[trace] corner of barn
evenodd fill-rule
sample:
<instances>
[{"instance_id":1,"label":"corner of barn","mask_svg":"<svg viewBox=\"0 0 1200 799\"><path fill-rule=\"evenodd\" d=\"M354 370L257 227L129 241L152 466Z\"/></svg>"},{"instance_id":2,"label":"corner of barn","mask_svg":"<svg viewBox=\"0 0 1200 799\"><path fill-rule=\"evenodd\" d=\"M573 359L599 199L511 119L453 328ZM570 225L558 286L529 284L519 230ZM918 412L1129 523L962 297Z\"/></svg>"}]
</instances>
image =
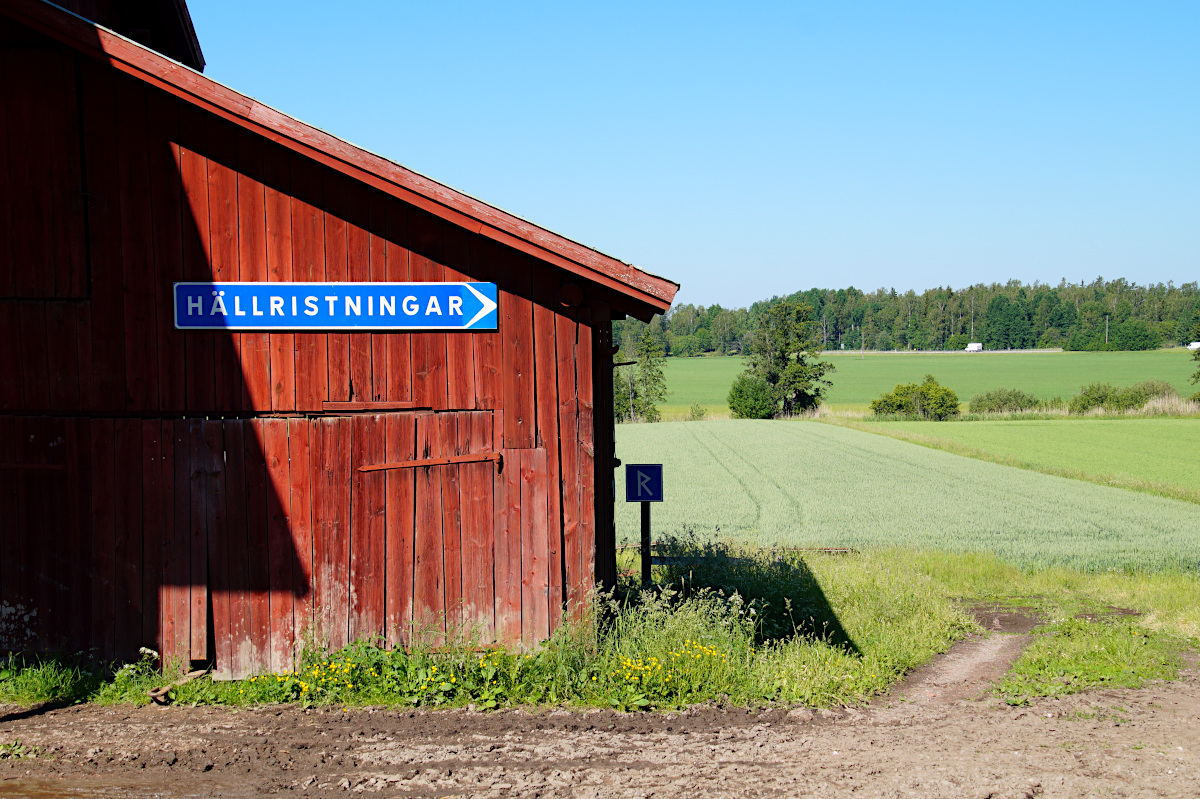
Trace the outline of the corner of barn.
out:
<instances>
[{"instance_id":1,"label":"corner of barn","mask_svg":"<svg viewBox=\"0 0 1200 799\"><path fill-rule=\"evenodd\" d=\"M212 663L223 678L287 669L306 635L334 647L369 636L402 646L414 630L478 629L483 639L533 645L582 604L596 582L614 581L611 320L630 314L643 318L668 308L678 286L530 224L257 103L148 48L41 0L12 0L0 8L0 103L8 136L0 145L0 171L10 178L0 197L0 328L6 340L0 386L0 649L39 652L91 650L110 658L132 659L141 645L155 647L166 659ZM173 285L188 282L346 285L479 282L497 285L497 326L487 331L372 329L182 330L175 325ZM163 34L194 67L204 64L189 24Z\"/></svg>"}]
</instances>

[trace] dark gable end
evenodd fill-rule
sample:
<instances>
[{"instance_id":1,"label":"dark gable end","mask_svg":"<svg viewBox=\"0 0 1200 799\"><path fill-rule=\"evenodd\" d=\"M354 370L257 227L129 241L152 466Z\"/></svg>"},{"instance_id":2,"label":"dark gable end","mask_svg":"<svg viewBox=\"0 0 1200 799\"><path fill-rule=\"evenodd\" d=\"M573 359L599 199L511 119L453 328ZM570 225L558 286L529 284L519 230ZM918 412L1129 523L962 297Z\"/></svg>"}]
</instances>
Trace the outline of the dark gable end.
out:
<instances>
[{"instance_id":1,"label":"dark gable end","mask_svg":"<svg viewBox=\"0 0 1200 799\"><path fill-rule=\"evenodd\" d=\"M60 0L59 6L97 24L110 29L151 49L198 71L202 71L205 63L198 39L185 0Z\"/></svg>"},{"instance_id":2,"label":"dark gable end","mask_svg":"<svg viewBox=\"0 0 1200 799\"><path fill-rule=\"evenodd\" d=\"M85 54L179 98L361 182L429 212L457 226L519 250L595 284L591 289L612 307L613 319L629 315L645 320L669 309L679 285L651 274L526 221L304 123L173 62L106 29L62 13L60 9L42 0L8 0L0 12Z\"/></svg>"}]
</instances>

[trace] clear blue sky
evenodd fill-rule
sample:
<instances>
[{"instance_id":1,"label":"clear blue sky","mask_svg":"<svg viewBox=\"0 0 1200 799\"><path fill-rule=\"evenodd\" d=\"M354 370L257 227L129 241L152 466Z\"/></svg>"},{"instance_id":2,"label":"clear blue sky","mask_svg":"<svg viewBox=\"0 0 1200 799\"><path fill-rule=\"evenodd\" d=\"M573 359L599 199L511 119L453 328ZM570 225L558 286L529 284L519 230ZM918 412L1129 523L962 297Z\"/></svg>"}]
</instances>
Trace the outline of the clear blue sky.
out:
<instances>
[{"instance_id":1,"label":"clear blue sky","mask_svg":"<svg viewBox=\"0 0 1200 799\"><path fill-rule=\"evenodd\" d=\"M314 125L570 238L683 284L679 301L734 307L812 286L914 289L1016 279L1051 283L1121 277L1138 283L1200 280L1200 2L819 3L815 2L352 2L188 0L211 77Z\"/></svg>"}]
</instances>

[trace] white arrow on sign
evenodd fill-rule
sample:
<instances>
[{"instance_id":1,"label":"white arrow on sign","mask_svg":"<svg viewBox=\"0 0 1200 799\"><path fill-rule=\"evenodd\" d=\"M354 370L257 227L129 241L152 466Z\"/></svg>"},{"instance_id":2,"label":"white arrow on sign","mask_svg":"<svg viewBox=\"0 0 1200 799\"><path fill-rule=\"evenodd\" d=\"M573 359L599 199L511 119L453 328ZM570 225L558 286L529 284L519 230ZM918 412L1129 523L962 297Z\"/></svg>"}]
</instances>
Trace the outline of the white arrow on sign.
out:
<instances>
[{"instance_id":1,"label":"white arrow on sign","mask_svg":"<svg viewBox=\"0 0 1200 799\"><path fill-rule=\"evenodd\" d=\"M468 328L472 327L475 323L488 314L493 310L497 308L497 304L474 288L470 283L464 284L475 296L482 304L481 310L463 327Z\"/></svg>"}]
</instances>

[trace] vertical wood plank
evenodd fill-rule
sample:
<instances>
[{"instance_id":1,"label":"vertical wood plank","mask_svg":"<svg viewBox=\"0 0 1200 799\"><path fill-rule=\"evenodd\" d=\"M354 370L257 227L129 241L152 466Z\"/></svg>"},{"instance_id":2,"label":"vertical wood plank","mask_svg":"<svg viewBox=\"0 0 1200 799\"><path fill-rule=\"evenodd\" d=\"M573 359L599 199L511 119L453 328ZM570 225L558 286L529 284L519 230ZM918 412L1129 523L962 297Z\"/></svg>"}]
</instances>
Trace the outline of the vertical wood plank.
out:
<instances>
[{"instance_id":1,"label":"vertical wood plank","mask_svg":"<svg viewBox=\"0 0 1200 799\"><path fill-rule=\"evenodd\" d=\"M190 614L191 572L191 529L192 519L191 486L191 449L190 422L184 418L170 422L172 437L172 486L173 518L172 543L164 569L164 583L170 590L170 630L164 625L164 642L163 657L169 663L173 660L183 667L187 667L191 658L191 621ZM196 586L196 590L203 590L203 586Z\"/></svg>"},{"instance_id":2,"label":"vertical wood plank","mask_svg":"<svg viewBox=\"0 0 1200 799\"><path fill-rule=\"evenodd\" d=\"M269 528L270 485L268 481L263 424L265 420L255 419L243 422L245 454L248 575L244 590L249 600L249 649L242 659L246 674L264 673L271 668L270 551Z\"/></svg>"},{"instance_id":3,"label":"vertical wood plank","mask_svg":"<svg viewBox=\"0 0 1200 799\"><path fill-rule=\"evenodd\" d=\"M417 467L415 476L416 490L416 521L414 539L414 622L421 631L431 633L435 644L444 639L437 633L444 631L445 619L444 591L442 479L435 470L443 467ZM421 459L439 456L442 451L441 428L436 414L422 414L417 416L417 458Z\"/></svg>"},{"instance_id":4,"label":"vertical wood plank","mask_svg":"<svg viewBox=\"0 0 1200 799\"><path fill-rule=\"evenodd\" d=\"M210 518L215 514L215 508L210 507L210 497L214 502L219 498L212 487L221 472L210 474L213 458L210 448L210 439L219 437L220 423L215 421L207 423L200 419L187 420L189 456L189 484L190 506L188 534L189 544L189 651L191 660L207 660L211 641L208 619L210 599L214 610L214 625L217 617L217 599L212 587L208 564ZM228 617L226 610L224 617L226 626Z\"/></svg>"},{"instance_id":5,"label":"vertical wood plank","mask_svg":"<svg viewBox=\"0 0 1200 799\"><path fill-rule=\"evenodd\" d=\"M332 420L336 431L337 446L333 454L333 492L332 499L334 543L331 553L333 557L332 567L334 602L330 608L331 646L339 648L349 643L350 577L350 555L353 534L351 512L351 458L353 447L353 430L351 417L336 417Z\"/></svg>"},{"instance_id":6,"label":"vertical wood plank","mask_svg":"<svg viewBox=\"0 0 1200 799\"><path fill-rule=\"evenodd\" d=\"M290 155L274 144L268 144L264 152L264 179L266 184L264 192L267 243L266 250L268 274L267 279L273 282L285 282L293 280L292 255L290 177ZM276 411L290 411L296 409L295 369L296 365L295 336L291 333L270 333L271 408Z\"/></svg>"},{"instance_id":7,"label":"vertical wood plank","mask_svg":"<svg viewBox=\"0 0 1200 799\"><path fill-rule=\"evenodd\" d=\"M585 596L591 593L596 580L595 567L596 535L595 516L595 439L593 413L593 362L595 347L592 328L586 320L579 325L576 353L576 376L579 405L578 439L579 445L579 469L581 493L579 520L579 536L581 549L580 578L584 583Z\"/></svg>"},{"instance_id":8,"label":"vertical wood plank","mask_svg":"<svg viewBox=\"0 0 1200 799\"><path fill-rule=\"evenodd\" d=\"M265 282L269 276L267 253L266 202L265 187L260 179L264 171L264 151L262 139L255 135L241 129L237 135L237 192L239 280L243 282ZM247 412L271 408L270 333L256 331L239 333L241 370L243 378L241 408ZM243 310L250 315L254 312L251 308ZM268 309L259 309L264 314Z\"/></svg>"},{"instance_id":9,"label":"vertical wood plank","mask_svg":"<svg viewBox=\"0 0 1200 799\"><path fill-rule=\"evenodd\" d=\"M43 471L39 479L45 485L44 494L48 503L45 514L48 524L42 529L47 581L45 587L50 615L45 628L44 645L50 651L60 650L71 623L67 614L69 605L67 578L68 574L68 556L64 545L70 537L69 490L64 478L67 470L66 456L66 419L59 417L47 417L38 425L45 447L44 462L58 466L63 470L55 476ZM53 531L57 534L44 535L44 531Z\"/></svg>"},{"instance_id":10,"label":"vertical wood plank","mask_svg":"<svg viewBox=\"0 0 1200 799\"><path fill-rule=\"evenodd\" d=\"M442 511L444 584L445 596L443 605L445 609L447 633L461 632L463 621L462 511L462 496L461 465L455 464L437 468L441 472L443 507ZM442 455L450 456L462 454L466 447L466 439L469 435L469 421L464 414L454 413L439 414L440 438L443 443Z\"/></svg>"},{"instance_id":11,"label":"vertical wood plank","mask_svg":"<svg viewBox=\"0 0 1200 799\"><path fill-rule=\"evenodd\" d=\"M269 643L266 668L275 673L292 669L292 645L294 638L293 563L296 559L290 534L289 503L291 477L290 473L288 419L270 418L261 420L267 480L266 502L267 508L269 619Z\"/></svg>"},{"instance_id":12,"label":"vertical wood plank","mask_svg":"<svg viewBox=\"0 0 1200 799\"><path fill-rule=\"evenodd\" d=\"M161 637L162 619L162 606L160 600L164 560L164 537L167 520L169 487L163 485L162 446L161 436L164 423L156 419L145 419L141 421L142 501L143 534L142 565L139 576L143 610L140 644L149 646L162 655L164 649Z\"/></svg>"},{"instance_id":13,"label":"vertical wood plank","mask_svg":"<svg viewBox=\"0 0 1200 799\"><path fill-rule=\"evenodd\" d=\"M320 209L323 201L321 174L318 167L295 156L291 156L292 213L293 280L319 282L326 280L324 214ZM319 411L328 394L327 334L322 333L296 333L296 406L298 410Z\"/></svg>"},{"instance_id":14,"label":"vertical wood plank","mask_svg":"<svg viewBox=\"0 0 1200 799\"><path fill-rule=\"evenodd\" d=\"M592 365L593 383L594 475L593 481L595 530L595 558L596 584L604 590L616 585L616 565L615 532L613 519L614 503L612 473L615 454L615 425L612 402L606 398L611 398L613 371L609 353L612 343L610 305L598 300L593 307L594 356Z\"/></svg>"},{"instance_id":15,"label":"vertical wood plank","mask_svg":"<svg viewBox=\"0 0 1200 799\"><path fill-rule=\"evenodd\" d=\"M352 523L350 573L350 640L358 640L385 635L385 579L386 557L385 474L379 471L360 472L358 467L383 462L386 432L384 418L378 415L358 415L353 418L351 515Z\"/></svg>"},{"instance_id":16,"label":"vertical wood plank","mask_svg":"<svg viewBox=\"0 0 1200 799\"><path fill-rule=\"evenodd\" d=\"M75 303L57 302L45 302L47 362L49 367L49 397L51 409L77 412L80 406L79 383L78 379L79 371Z\"/></svg>"},{"instance_id":17,"label":"vertical wood plank","mask_svg":"<svg viewBox=\"0 0 1200 799\"><path fill-rule=\"evenodd\" d=\"M534 447L535 429L533 314L531 296L531 267L529 257L505 251L503 269L504 275L502 296L504 300L499 310L503 317L500 325L502 337L502 381L504 416L504 439L506 448L530 448Z\"/></svg>"},{"instance_id":18,"label":"vertical wood plank","mask_svg":"<svg viewBox=\"0 0 1200 799\"><path fill-rule=\"evenodd\" d=\"M54 293L54 246L53 216L54 192L50 185L50 170L46 167L55 160L54 136L41 105L54 104L63 88L53 85L51 76L58 53L26 50L20 56L8 59L5 65L8 88L6 103L10 118L8 135L19 138L19 148L9 162L9 191L24 201L11 204L13 237L10 242L15 265L23 266L12 273L13 290L18 297L48 297ZM42 268L28 268L32 264L41 264Z\"/></svg>"},{"instance_id":19,"label":"vertical wood plank","mask_svg":"<svg viewBox=\"0 0 1200 799\"><path fill-rule=\"evenodd\" d=\"M374 392L378 400L409 401L413 399L412 384L411 335L393 332L381 336L377 334L373 340L374 362ZM371 210L373 225L377 209L382 205L386 259L386 280L390 282L406 282L412 279L409 251L401 244L406 241L408 224L407 214L402 204L389 198L378 202L373 199ZM375 260L372 264L372 277L376 279ZM386 362L385 368L380 368L381 354ZM380 344L386 346L386 354L380 351Z\"/></svg>"},{"instance_id":20,"label":"vertical wood plank","mask_svg":"<svg viewBox=\"0 0 1200 799\"><path fill-rule=\"evenodd\" d=\"M368 258L369 280L379 282L389 281L388 254L388 238L389 228L387 218L388 198L375 190L366 195L369 236L368 245ZM369 351L370 382L360 386L356 384L356 398L365 401L380 401L388 399L388 360L391 334L379 334L371 333L362 345Z\"/></svg>"},{"instance_id":21,"label":"vertical wood plank","mask_svg":"<svg viewBox=\"0 0 1200 799\"><path fill-rule=\"evenodd\" d=\"M348 279L353 282L369 282L379 278L372 278L372 258L378 257L380 266L386 271L386 264L383 243L378 240L378 247L374 246L377 240L367 229L370 224L369 196L366 189L359 185L353 185L346 195L346 210L351 223L347 228L347 241ZM347 398L354 401L370 401L372 394L372 333L357 333L349 335L349 383L346 393ZM375 307L371 312L378 313L379 309Z\"/></svg>"},{"instance_id":22,"label":"vertical wood plank","mask_svg":"<svg viewBox=\"0 0 1200 799\"><path fill-rule=\"evenodd\" d=\"M119 184L121 193L122 285L124 296L124 346L126 366L126 408L137 412L158 409L158 381L154 371L157 364L157 329L153 255L153 219L151 209L151 188L145 88L131 79L123 78L117 82Z\"/></svg>"},{"instance_id":23,"label":"vertical wood plank","mask_svg":"<svg viewBox=\"0 0 1200 799\"><path fill-rule=\"evenodd\" d=\"M468 628L477 631L482 642L493 641L495 636L495 599L493 578L494 560L493 486L496 467L491 463L464 463L462 471L463 495L462 518L462 557L464 620ZM488 412L465 413L468 432L465 450L469 455L492 451L492 414Z\"/></svg>"},{"instance_id":24,"label":"vertical wood plank","mask_svg":"<svg viewBox=\"0 0 1200 799\"><path fill-rule=\"evenodd\" d=\"M77 54L58 53L55 81L61 88L55 103L43 105L43 114L50 126L58 135L55 144L56 156L51 163L55 196L52 224L56 266L56 296L82 298L87 295L87 256L85 244L85 230L83 166L81 162L79 103L76 73Z\"/></svg>"},{"instance_id":25,"label":"vertical wood plank","mask_svg":"<svg viewBox=\"0 0 1200 799\"><path fill-rule=\"evenodd\" d=\"M183 258L184 213L181 180L179 169L178 102L163 92L151 89L148 93L149 147L153 241L154 286L158 345L157 350L158 406L161 410L180 412L186 408L185 337L173 327L173 282L184 281Z\"/></svg>"},{"instance_id":26,"label":"vertical wood plank","mask_svg":"<svg viewBox=\"0 0 1200 799\"><path fill-rule=\"evenodd\" d=\"M237 129L225 120L210 119L208 127L208 190L209 256L213 282L236 282L240 281L237 158ZM241 408L243 378L239 354L242 334L219 331L214 342L215 392L215 410L231 412Z\"/></svg>"},{"instance_id":27,"label":"vertical wood plank","mask_svg":"<svg viewBox=\"0 0 1200 799\"><path fill-rule=\"evenodd\" d=\"M116 109L113 85L116 73L102 65L85 60L80 63L82 117L86 180L88 189L88 251L91 269L92 287L91 317L92 327L91 340L108 343L95 349L92 367L95 402L90 409L121 412L125 410L125 359L123 347L112 346L124 337L124 293L122 289L121 200L118 164Z\"/></svg>"},{"instance_id":28,"label":"vertical wood plank","mask_svg":"<svg viewBox=\"0 0 1200 799\"><path fill-rule=\"evenodd\" d=\"M562 477L560 471L559 406L557 367L556 322L556 299L557 277L547 266L536 264L534 274L534 351L536 419L537 429L535 439L537 447L545 449L547 482L545 491L547 504L546 559L548 583L549 628L552 632L560 623L565 599L562 560Z\"/></svg>"},{"instance_id":29,"label":"vertical wood plank","mask_svg":"<svg viewBox=\"0 0 1200 799\"><path fill-rule=\"evenodd\" d=\"M472 338L476 333L461 331L446 333L446 371L448 383L448 391L447 404L449 408L459 410L472 409L476 407L474 350ZM467 281L472 280L465 273L446 267L444 279L449 282ZM456 231L447 238L457 244L461 236Z\"/></svg>"},{"instance_id":30,"label":"vertical wood plank","mask_svg":"<svg viewBox=\"0 0 1200 799\"><path fill-rule=\"evenodd\" d=\"M90 435L88 460L91 465L91 556L90 560L92 625L89 630L89 637L102 657L113 657L115 653L116 561L114 553L116 520L115 485L116 452L113 419L93 419L89 426ZM10 594L16 585L16 576L5 575L5 593Z\"/></svg>"},{"instance_id":31,"label":"vertical wood plank","mask_svg":"<svg viewBox=\"0 0 1200 799\"><path fill-rule=\"evenodd\" d=\"M207 572L212 622L209 631L210 650L215 656L213 679L231 679L233 675L233 663L231 625L231 589L228 566L229 526L226 488L227 482L225 430L222 421L210 419L202 423L206 463L204 470L205 501L206 509ZM230 480L229 485L239 485Z\"/></svg>"},{"instance_id":32,"label":"vertical wood plank","mask_svg":"<svg viewBox=\"0 0 1200 799\"><path fill-rule=\"evenodd\" d=\"M74 308L76 319L76 343L78 370L79 400L78 411L89 412L96 408L94 384L92 345L92 319L90 303L75 303ZM3 303L0 303L0 319L3 313L2 309ZM0 320L0 336L2 333L3 322Z\"/></svg>"},{"instance_id":33,"label":"vertical wood plank","mask_svg":"<svg viewBox=\"0 0 1200 799\"><path fill-rule=\"evenodd\" d=\"M46 304L42 302L21 302L18 306L19 310L21 354L20 361L23 377L24 400L23 407L34 412L50 408L49 393L49 368L47 346L46 315Z\"/></svg>"},{"instance_id":34,"label":"vertical wood plank","mask_svg":"<svg viewBox=\"0 0 1200 799\"><path fill-rule=\"evenodd\" d=\"M230 678L240 679L249 675L252 669L251 609L249 575L249 542L250 524L248 500L249 486L247 466L247 424L239 419L226 419L224 423L225 521L223 533L223 546L213 563L224 567L224 574L214 574L214 586L224 585L228 616L227 632L217 621L218 635L226 634L225 657ZM221 640L218 636L217 657L219 671L222 658Z\"/></svg>"},{"instance_id":35,"label":"vertical wood plank","mask_svg":"<svg viewBox=\"0 0 1200 799\"><path fill-rule=\"evenodd\" d=\"M177 150L178 166L185 207L181 228L183 240L183 271L185 280L199 282L213 280L213 273L209 261L209 200L207 159L202 153L206 150L207 116L197 108L184 104L180 110L180 145ZM219 334L214 331L190 331L184 338L186 350L185 387L185 400L188 410L202 414L216 409L214 388L215 368L215 345ZM103 391L98 378L96 391Z\"/></svg>"},{"instance_id":36,"label":"vertical wood plank","mask_svg":"<svg viewBox=\"0 0 1200 799\"><path fill-rule=\"evenodd\" d=\"M17 363L0 370L0 410L14 410L22 408L24 404L23 387L23 371ZM21 353L22 347L20 336L20 321L19 304L11 301L0 301L0 340L5 341L9 347ZM88 363L83 366L90 371L92 365ZM89 331L85 331L84 339Z\"/></svg>"},{"instance_id":37,"label":"vertical wood plank","mask_svg":"<svg viewBox=\"0 0 1200 799\"><path fill-rule=\"evenodd\" d=\"M25 48L11 54L2 65L8 86L3 99L9 118L7 135L11 152L4 184L19 201L10 204L10 237L4 244L12 244L13 263L22 267L11 276L16 295L27 297L77 297L82 295L83 247L82 190L77 96L73 54L61 49Z\"/></svg>"},{"instance_id":38,"label":"vertical wood plank","mask_svg":"<svg viewBox=\"0 0 1200 799\"><path fill-rule=\"evenodd\" d=\"M18 53L0 51L0 185L14 186L13 178L10 172L9 155L8 117L14 105L12 97L13 89L8 86L13 72L13 60L18 57ZM14 260L12 248L13 242L13 197L15 193L11 191L0 195L0 296L8 297L14 294Z\"/></svg>"},{"instance_id":39,"label":"vertical wood plank","mask_svg":"<svg viewBox=\"0 0 1200 799\"><path fill-rule=\"evenodd\" d=\"M20 543L22 522L19 511L19 488L17 479L0 480L0 601L9 607L16 607L20 602L19 584L21 563ZM0 458L13 463L18 462L16 420L13 416L0 416ZM98 571L92 584L94 606L98 598L97 588L101 584L102 576ZM6 642L9 647L16 642Z\"/></svg>"},{"instance_id":40,"label":"vertical wood plank","mask_svg":"<svg viewBox=\"0 0 1200 799\"><path fill-rule=\"evenodd\" d=\"M287 419L290 463L289 518L291 546L296 558L292 565L293 622L297 642L309 637L315 638L317 632L314 628L314 570L312 500L312 475L315 468L311 459L311 434L314 424L310 419ZM293 648L292 657L297 653Z\"/></svg>"},{"instance_id":41,"label":"vertical wood plank","mask_svg":"<svg viewBox=\"0 0 1200 799\"><path fill-rule=\"evenodd\" d=\"M522 586L521 563L521 519L522 515L521 478L524 450L507 448L503 453L503 469L496 483L494 521L496 531L494 536L495 558L495 620L497 641L510 646L521 641Z\"/></svg>"},{"instance_id":42,"label":"vertical wood plank","mask_svg":"<svg viewBox=\"0 0 1200 799\"><path fill-rule=\"evenodd\" d=\"M122 418L115 421L115 456L114 467L120 476L115 482L115 514L113 552L116 568L115 593L115 657L126 660L135 659L142 635L142 603L141 580L143 567L142 468L142 432L140 419Z\"/></svg>"},{"instance_id":43,"label":"vertical wood plank","mask_svg":"<svg viewBox=\"0 0 1200 799\"><path fill-rule=\"evenodd\" d=\"M522 451L521 478L522 506L521 531L522 640L528 648L548 637L547 498L548 476L546 472L546 458L544 448Z\"/></svg>"},{"instance_id":44,"label":"vertical wood plank","mask_svg":"<svg viewBox=\"0 0 1200 799\"><path fill-rule=\"evenodd\" d=\"M313 548L314 632L317 642L331 647L335 646L330 625L332 605L339 600L333 589L333 549L336 544L333 505L335 501L333 484L335 480L336 458L335 451L338 445L333 418L316 418L311 420L312 520Z\"/></svg>"},{"instance_id":45,"label":"vertical wood plank","mask_svg":"<svg viewBox=\"0 0 1200 799\"><path fill-rule=\"evenodd\" d=\"M447 408L448 391L447 382L447 334L443 332L424 331L411 334L412 376L412 400L418 406L441 410ZM415 282L441 282L446 280L445 268L437 259L441 257L443 228L439 222L425 213L413 210L409 215L409 237L417 243L410 255L411 280Z\"/></svg>"},{"instance_id":46,"label":"vertical wood plank","mask_svg":"<svg viewBox=\"0 0 1200 799\"><path fill-rule=\"evenodd\" d=\"M54 568L47 542L46 531L55 529L51 516L51 508L54 498L45 472L18 469L15 475L18 486L18 501L22 523L19 529L20 566L18 595L29 613L22 621L22 641L17 648L45 652L55 620L53 602ZM45 418L25 416L17 419L17 462L21 464L44 465L51 463L49 443L52 439Z\"/></svg>"},{"instance_id":47,"label":"vertical wood plank","mask_svg":"<svg viewBox=\"0 0 1200 799\"><path fill-rule=\"evenodd\" d=\"M415 481L415 469L386 470L385 476L386 526L385 623L388 647L410 643L413 609ZM407 413L392 413L385 416L385 459L389 462L415 459L415 415Z\"/></svg>"},{"instance_id":48,"label":"vertical wood plank","mask_svg":"<svg viewBox=\"0 0 1200 799\"><path fill-rule=\"evenodd\" d=\"M90 419L82 416L65 421L65 442L67 470L65 476L68 530L62 543L65 568L60 577L60 584L66 595L65 612L67 616L66 638L58 648L62 651L77 651L96 646L91 634L98 628L94 622L89 586L95 578L90 569L92 548L91 509ZM0 537L5 533L0 525ZM0 499L0 508L5 504Z\"/></svg>"},{"instance_id":49,"label":"vertical wood plank","mask_svg":"<svg viewBox=\"0 0 1200 799\"><path fill-rule=\"evenodd\" d=\"M350 188L349 181L342 176L327 170L324 175L324 210L326 279L331 282L347 282L349 274L347 230L347 223L342 213ZM349 400L350 368L350 334L331 331L327 336L328 358L328 400L344 402Z\"/></svg>"},{"instance_id":50,"label":"vertical wood plank","mask_svg":"<svg viewBox=\"0 0 1200 799\"><path fill-rule=\"evenodd\" d=\"M559 452L560 456L563 565L567 605L572 619L579 620L582 616L585 593L585 580L580 571L582 561L580 535L580 506L582 494L579 472L579 408L576 369L576 355L578 327L575 321L563 312L556 317L556 337L559 428Z\"/></svg>"},{"instance_id":51,"label":"vertical wood plank","mask_svg":"<svg viewBox=\"0 0 1200 799\"><path fill-rule=\"evenodd\" d=\"M334 417L314 420L313 461L315 471L313 479L313 501L315 609L320 637L330 648L337 649L347 644L348 625L347 616L348 601L349 521L345 516L349 509L348 480L350 448L352 444L347 418Z\"/></svg>"},{"instance_id":52,"label":"vertical wood plank","mask_svg":"<svg viewBox=\"0 0 1200 799\"><path fill-rule=\"evenodd\" d=\"M482 409L496 409L502 407L503 333L498 329L494 331L481 331L471 334L475 377L474 381L476 396L474 407ZM508 302L496 269L498 255L501 251L499 245L477 238L471 244L471 274L476 280L498 283L498 302L502 307ZM497 309L498 319L503 319L504 309ZM502 434L503 430L497 427L497 433ZM500 420L493 418L494 423Z\"/></svg>"}]
</instances>

